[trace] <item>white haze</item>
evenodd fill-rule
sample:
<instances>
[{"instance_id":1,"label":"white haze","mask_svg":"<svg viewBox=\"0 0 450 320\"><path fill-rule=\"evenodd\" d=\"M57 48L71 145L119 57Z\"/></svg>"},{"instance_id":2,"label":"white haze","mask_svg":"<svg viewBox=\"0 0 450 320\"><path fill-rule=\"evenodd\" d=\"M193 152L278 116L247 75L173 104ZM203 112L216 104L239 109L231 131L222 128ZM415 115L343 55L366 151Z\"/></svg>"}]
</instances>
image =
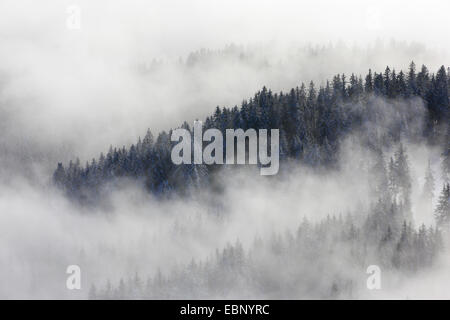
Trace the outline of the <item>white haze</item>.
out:
<instances>
[{"instance_id":1,"label":"white haze","mask_svg":"<svg viewBox=\"0 0 450 320\"><path fill-rule=\"evenodd\" d=\"M286 90L312 79L319 85L336 73L364 73L370 68L380 72L388 65L397 69L406 69L411 59L426 64L433 72L442 64L448 65L447 1L395 3L391 1L370 1L364 4L359 1L188 1L46 1L5 1L0 4L0 271L0 298L86 298L87 283L94 282L103 285L107 278L113 280L136 271L145 276L154 274L158 267L163 268L205 257L239 238L247 249L256 236L268 236L275 231L294 230L303 217L319 219L329 214L343 214L361 204L367 203L367 180L349 168L325 179L298 167L286 182L274 184L256 175L246 173L230 179L221 203L225 204L230 214L225 221L216 221L202 202L181 200L168 203L158 203L136 186L132 185L113 195L113 206L109 212L92 212L76 207L48 185L51 173L58 161L67 161L77 156L86 161L113 146L133 144L150 127L154 134L178 125L185 120L202 119L213 112L215 106L233 106L250 97L264 85L275 91ZM446 285L450 276L437 271L410 283L403 283L399 290L381 291L381 297L395 298L418 297L449 297ZM204 48L219 50L236 43L239 52L255 54L251 64L216 56L211 63L186 70L177 63L180 56L185 62L189 53ZM437 174L439 157L437 150L427 150L424 146L407 145L415 181L413 192L419 195L429 152ZM70 264L80 264L83 272L83 290L74 293L65 288L65 268ZM76 3L82 10L81 30L66 29L66 7ZM312 50L323 47L330 48L315 56L301 49L311 44ZM161 68L148 72L153 58L164 62ZM414 216L418 222L433 223L431 215ZM186 228L181 237L174 234L175 224ZM435 282L443 284L432 291ZM439 271L449 265L444 261Z\"/></svg>"},{"instance_id":2,"label":"white haze","mask_svg":"<svg viewBox=\"0 0 450 320\"><path fill-rule=\"evenodd\" d=\"M290 232L294 233L304 218L317 222L329 215L343 216L360 209L362 218L369 199L368 178L365 165L368 154L362 149L349 147L342 159L342 169L339 173L324 175L312 172L304 168L296 168L282 181L273 181L259 175L256 169L249 172L230 174L224 173L223 182L227 187L223 195L219 197L215 194L199 194L191 200L181 199L168 202L159 202L138 186L131 184L111 195L112 203L108 210L78 208L51 187L43 189L32 187L28 181L17 178L0 189L0 249L1 285L0 298L86 298L89 286L93 283L100 287L104 286L107 280L116 281L121 277L128 277L137 272L142 277L154 276L159 269L167 276L174 267L188 264L192 259L203 260L214 254L215 250L239 240L247 251L251 247L255 238L268 239L275 234ZM426 279L399 277L386 273L381 293L362 290L356 296L360 298L376 298L449 297L445 282L438 281L439 277L433 270L433 275L427 275ZM422 176L428 159L422 159L423 150L413 144L408 146L414 182ZM82 268L82 291L68 291L65 286L65 268L73 263ZM365 268L353 266L341 261L330 261L329 269L350 273L353 279L359 279L358 288L364 286L366 277ZM414 209L418 202L414 200L413 207L415 224L432 223L431 212L425 214ZM215 200L226 214L218 218L208 204ZM421 199L415 195L421 193L422 186L416 182L413 186L413 199ZM448 278L444 262L439 262L437 270ZM272 277L283 279L285 270L278 270ZM428 296L425 290L410 291L409 286L430 289ZM252 292L250 297L264 297L263 292ZM229 297L241 297L241 292L232 292ZM434 150L425 150L429 154L438 156ZM399 282L405 285L406 289L398 289ZM186 299L191 296L186 292Z\"/></svg>"}]
</instances>

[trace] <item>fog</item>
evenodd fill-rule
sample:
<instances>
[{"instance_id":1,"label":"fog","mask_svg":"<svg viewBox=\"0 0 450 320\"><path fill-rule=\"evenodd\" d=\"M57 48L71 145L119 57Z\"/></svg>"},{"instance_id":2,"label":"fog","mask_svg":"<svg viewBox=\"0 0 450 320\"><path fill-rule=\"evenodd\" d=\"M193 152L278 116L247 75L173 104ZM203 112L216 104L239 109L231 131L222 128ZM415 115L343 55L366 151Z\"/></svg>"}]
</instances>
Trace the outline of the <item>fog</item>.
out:
<instances>
[{"instance_id":1,"label":"fog","mask_svg":"<svg viewBox=\"0 0 450 320\"><path fill-rule=\"evenodd\" d=\"M253 169L224 173L221 182L227 187L221 196L204 190L188 199L162 201L154 198L135 184L124 181L122 189L110 195L111 203L107 210L78 207L53 188L37 188L24 179L16 178L0 188L0 232L1 236L0 247L1 285L0 298L87 298L88 290L93 283L101 288L111 281L133 276L136 272L143 278L152 277L160 270L167 276L174 268L186 265L193 259L201 262L231 243L241 242L245 250L251 248L256 238L269 239L277 234L294 233L305 217L314 222L319 222L329 215L344 216L350 212L356 212L363 219L369 202L369 178L363 162L370 154L354 145L342 158L342 171L326 175L298 167L278 180L268 180ZM366 266L356 266L330 256L323 267L331 273L343 272L358 280L356 298L444 298L449 296L445 279L448 278L448 262L444 260L425 275L405 276L386 272L383 276L383 290L376 292L365 289ZM414 182L422 179L428 158L423 157L424 151L421 146L408 145ZM82 271L82 289L70 291L66 287L66 267L74 264L80 266ZM230 291L226 297L237 298L247 297L298 298L309 298L317 296L317 291L310 292L311 296L299 294L292 296L287 294L271 296L262 292ZM418 210L419 200L413 200L413 212L416 225L434 223L432 213ZM281 281L295 281L284 279L289 269L275 271L270 276ZM303 275L312 281L318 277L325 279L332 276L316 272ZM422 192L422 183L413 185L413 199L421 199L417 195ZM298 268L315 268L306 261L298 261ZM436 158L440 154L434 150L425 150ZM192 298L188 291L181 296ZM220 215L215 211L220 207Z\"/></svg>"},{"instance_id":2,"label":"fog","mask_svg":"<svg viewBox=\"0 0 450 320\"><path fill-rule=\"evenodd\" d=\"M0 8L4 17L0 23L0 38L2 42L0 73L2 98L1 111L2 140L18 145L31 154L56 154L52 162L78 157L82 160L89 160L112 145L127 145L133 142L149 128L156 132L177 126L184 120L191 122L212 112L215 106L232 106L251 96L265 85L274 91L287 90L311 79L319 83L337 73L365 73L370 68L380 72L386 67L406 69L412 59L419 66L425 62L431 71L448 61L446 37L444 1L433 1L425 6L412 3L406 6L385 1L362 4L355 0L337 4L332 1L304 2L294 1L246 3L234 1L119 1L114 3L82 1L75 3L81 10L80 29L68 29L66 20L71 16L65 11L74 3L50 1L20 1L3 1ZM176 64L179 59L186 61L190 53L202 49L220 50L231 44L238 46L236 57L242 50L252 56L247 61L217 56L208 64L185 69ZM141 72L155 59L165 64L149 73ZM317 51L324 46L326 52Z\"/></svg>"},{"instance_id":3,"label":"fog","mask_svg":"<svg viewBox=\"0 0 450 320\"><path fill-rule=\"evenodd\" d=\"M210 115L216 106L237 106L264 86L276 92L314 81L321 86L336 73L365 74L369 68L380 73L386 66L405 71L412 60L419 66L425 63L433 73L442 64L449 65L446 21L449 4L445 1L409 1L407 5L390 1L340 1L183 1L50 1L4 0L0 7L0 183L0 298L86 298L90 284L104 286L107 279L114 281L137 272L144 277L153 276L159 268L168 273L171 267L188 264L192 258L203 260L238 239L248 251L256 237L269 238L275 233L294 232L304 217L315 221L367 207L369 202L367 168L350 166L367 156L367 150L356 150L351 138L341 156L342 170L326 176L307 168L293 166L292 173L277 180L265 179L252 169L223 174L221 181L225 188L221 196L206 191L189 199L156 200L133 182L124 181L122 188L109 196L108 210L78 206L53 187L49 181L57 163L80 157L82 163L113 146L131 145L150 128L154 134ZM399 277L378 294L362 290L356 296L360 298L440 298L449 297L447 261L441 261L432 273L409 282ZM406 141L413 177L413 200L421 193L426 165L431 158L434 171L439 172L439 150ZM71 264L80 265L82 272L82 290L66 290L66 267ZM66 26L69 5L77 5L81 10L81 28L75 31ZM432 215L417 209L421 204L415 200L412 207L416 223L434 224ZM351 273L365 285L366 269L343 265L341 270ZM421 126L423 104L417 102L417 126ZM218 216L210 202L217 204L226 214ZM339 261L330 261L331 268L338 268ZM394 291L396 280L403 284ZM437 194L442 183L437 181Z\"/></svg>"}]
</instances>

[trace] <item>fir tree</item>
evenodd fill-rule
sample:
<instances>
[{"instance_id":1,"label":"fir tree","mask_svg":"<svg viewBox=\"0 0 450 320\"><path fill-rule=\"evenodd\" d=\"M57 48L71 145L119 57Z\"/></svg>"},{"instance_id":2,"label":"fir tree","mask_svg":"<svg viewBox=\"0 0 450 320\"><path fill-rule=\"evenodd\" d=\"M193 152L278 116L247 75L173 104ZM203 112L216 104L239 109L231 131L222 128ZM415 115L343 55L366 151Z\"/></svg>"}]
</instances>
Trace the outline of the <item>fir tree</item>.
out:
<instances>
[{"instance_id":1,"label":"fir tree","mask_svg":"<svg viewBox=\"0 0 450 320\"><path fill-rule=\"evenodd\" d=\"M437 206L435 212L435 218L438 226L443 227L445 227L449 225L450 219L450 184L444 184L442 191L439 198Z\"/></svg>"}]
</instances>

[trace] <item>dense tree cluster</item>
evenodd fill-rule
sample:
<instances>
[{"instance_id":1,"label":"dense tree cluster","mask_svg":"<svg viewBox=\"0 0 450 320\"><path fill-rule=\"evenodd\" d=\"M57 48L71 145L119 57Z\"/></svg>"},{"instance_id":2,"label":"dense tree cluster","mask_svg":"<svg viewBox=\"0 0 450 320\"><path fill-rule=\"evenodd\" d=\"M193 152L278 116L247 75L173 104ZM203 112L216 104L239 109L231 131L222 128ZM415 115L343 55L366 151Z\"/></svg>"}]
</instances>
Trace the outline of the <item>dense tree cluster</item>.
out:
<instances>
[{"instance_id":1,"label":"dense tree cluster","mask_svg":"<svg viewBox=\"0 0 450 320\"><path fill-rule=\"evenodd\" d=\"M376 263L385 272L400 272L407 275L426 269L435 262L445 243L443 235L447 233L450 220L450 184L444 186L435 211L436 227L414 226L410 209L411 183L406 148L400 143L387 164L381 149L369 164L371 192L377 200L368 207L345 215L331 216L314 223L305 218L295 230L287 230L283 233L274 233L267 239L256 237L253 245L245 251L239 240L233 245L229 244L205 260L192 259L191 263L157 273L145 279L136 274L132 277L114 282L109 281L98 288L92 283L89 295L89 299L162 299L203 298L236 298L237 291L240 298L278 298L282 297L313 298L351 298L357 296L357 290L361 290L361 281L354 275L363 274L367 265ZM434 179L432 171L428 166L423 193L428 198L434 191Z\"/></svg>"},{"instance_id":2,"label":"dense tree cluster","mask_svg":"<svg viewBox=\"0 0 450 320\"><path fill-rule=\"evenodd\" d=\"M242 298L255 297L255 293L265 293L262 298L279 296L330 298L351 297L358 288L351 273L342 272L346 267L362 269L369 263L375 263L388 270L397 270L405 273L414 272L430 266L443 246L442 234L447 232L450 224L450 188L448 182L444 185L435 208L436 227L415 226L412 217L412 181L407 150L401 142L405 139L429 143L442 148L442 179L447 182L450 176L450 132L449 77L444 67L431 75L424 65L418 73L412 62L407 73L397 72L387 67L383 73L369 73L363 78L353 74L348 78L344 75L337 75L323 86L318 87L312 82L286 92L274 93L265 87L251 98L232 108L219 108L203 122L204 129L217 128L224 134L227 128L280 129L280 158L287 163L292 161L316 168L331 170L338 169L338 157L344 138L354 134L372 152L367 168L369 174L371 199L377 199L363 212L353 212L344 218L335 216L313 223L305 219L294 233L276 234L270 239L255 239L255 245L245 250L239 242L228 246L205 261L194 261L164 274L160 272L144 281L138 274L129 279L91 288L90 298L185 298L188 291L192 298L226 297L233 292L241 292ZM149 191L158 196L176 193L182 194L190 189L214 185L214 175L222 167L214 165L174 165L169 157L173 144L170 140L171 132L161 132L155 139L149 129L144 138L128 148L114 148L82 167L78 159L65 167L60 162L54 174L54 182L74 199L88 202L97 197L103 190L124 178L141 181ZM430 164L425 173L423 196L431 209L436 180ZM425 113L417 113L417 106L422 100L425 106ZM288 270L289 274L285 277L276 270ZM191 131L190 126L185 122L182 127ZM426 122L417 127L418 118ZM328 269L325 276L317 271Z\"/></svg>"},{"instance_id":3,"label":"dense tree cluster","mask_svg":"<svg viewBox=\"0 0 450 320\"><path fill-rule=\"evenodd\" d=\"M444 134L444 126L450 122L449 99L449 77L444 67L440 68L436 74L431 74L424 65L418 73L415 64L411 63L408 73L394 71L387 67L383 73L369 72L365 78L353 74L348 78L344 75L337 75L323 86L318 87L312 82L307 86L303 84L286 92L274 93L265 87L251 98L232 108L216 108L215 112L204 121L204 129L216 128L224 132L227 128L257 129L280 129L280 159L293 159L307 165L331 168L335 167L341 139L350 133L357 133L366 139L367 145L375 150L398 143L402 137L417 139L427 138L432 144L445 140L442 167L444 175L449 175L450 169L450 129ZM144 138L128 148L114 148L83 166L78 159L64 166L60 162L54 174L54 182L74 199L92 202L107 185L124 177L142 181L149 191L157 195L169 194L173 192L182 193L191 188L209 183L218 167L213 165L173 165L169 157L173 144L170 140L171 131L163 131L155 139L149 129ZM404 155L400 153L395 162L389 164L392 173L397 169L390 188L407 202L405 196L410 188L405 181L409 173L400 171ZM418 97L426 104L426 124L421 132L417 132L415 124L419 115L413 112ZM378 107L380 97L389 102L390 114ZM389 124L376 132L369 124ZM185 122L182 127L192 130Z\"/></svg>"},{"instance_id":4,"label":"dense tree cluster","mask_svg":"<svg viewBox=\"0 0 450 320\"><path fill-rule=\"evenodd\" d=\"M147 279L142 279L137 273L127 280L121 279L117 282L102 284L98 287L92 284L89 295L89 299L173 299L237 298L255 298L351 298L361 286L354 274L365 274L366 265L375 263L385 270L394 270L409 274L431 266L442 246L441 232L434 228L426 228L423 224L417 231L407 222L401 223L401 208L394 205L389 208L382 208L378 203L362 220L353 215L329 217L315 224L304 218L295 232L287 231L283 234L275 233L268 239L255 238L254 244L246 251L239 241L217 251L207 259L198 261L193 259L189 264L177 267L172 270L159 271Z\"/></svg>"}]
</instances>

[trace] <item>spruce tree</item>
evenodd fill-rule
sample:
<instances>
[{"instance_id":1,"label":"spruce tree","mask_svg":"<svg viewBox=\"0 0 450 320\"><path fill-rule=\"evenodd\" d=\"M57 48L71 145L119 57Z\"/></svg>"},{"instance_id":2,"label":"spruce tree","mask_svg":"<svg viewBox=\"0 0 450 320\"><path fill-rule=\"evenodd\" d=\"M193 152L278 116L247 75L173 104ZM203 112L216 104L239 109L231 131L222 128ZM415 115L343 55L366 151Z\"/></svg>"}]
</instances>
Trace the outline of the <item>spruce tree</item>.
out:
<instances>
[{"instance_id":1,"label":"spruce tree","mask_svg":"<svg viewBox=\"0 0 450 320\"><path fill-rule=\"evenodd\" d=\"M450 221L450 184L444 184L442 191L439 198L437 206L435 212L435 218L438 226L441 227L448 226Z\"/></svg>"}]
</instances>

